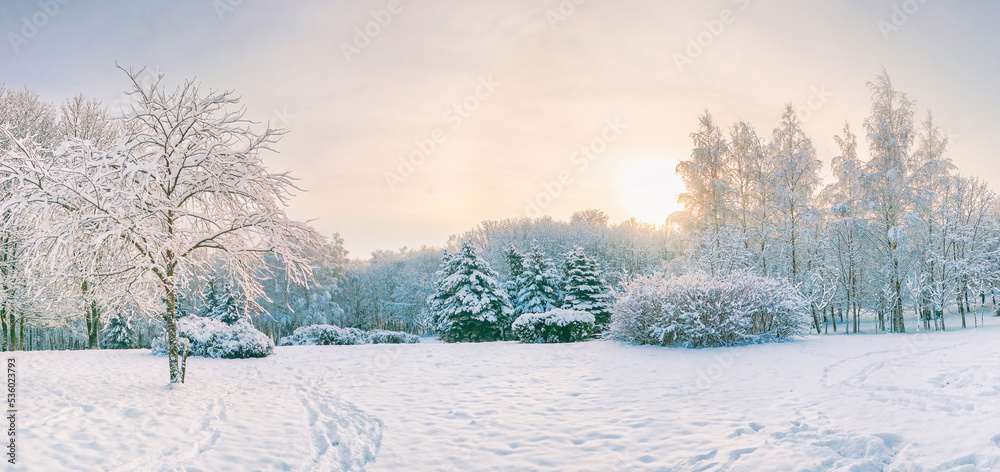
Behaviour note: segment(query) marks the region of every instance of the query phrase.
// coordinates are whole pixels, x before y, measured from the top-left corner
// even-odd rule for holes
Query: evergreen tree
[[[101,346],[106,349],[131,349],[135,347],[134,343],[136,334],[134,326],[132,324],[132,317],[127,313],[118,312],[107,319],[106,326],[102,333]]]
[[[433,316],[433,322],[443,341],[450,342],[478,342],[499,340],[509,336],[512,310],[506,294],[497,281],[497,275],[481,255],[476,247],[469,242],[463,242],[458,252],[444,255],[437,275],[436,290],[428,299],[429,308]]]
[[[563,268],[565,284],[565,295],[562,308],[577,311],[587,312],[593,315],[598,326],[605,327],[609,324],[611,312],[611,304],[609,300],[609,291],[604,281],[598,264],[586,254],[581,246],[576,246],[571,252],[567,253]]]
[[[509,272],[509,278],[504,284],[504,288],[510,300],[516,300],[518,292],[520,291],[520,282],[524,273],[524,255],[519,252],[512,243],[508,248],[503,250],[503,255],[504,259],[507,264]]]
[[[203,291],[204,305],[201,316],[219,320],[231,326],[244,318],[244,314],[238,305],[235,293],[231,284],[226,280],[217,275],[210,278]]]
[[[524,260],[524,271],[518,282],[519,289],[515,305],[515,317],[525,313],[542,313],[552,310],[560,305],[562,280],[559,274],[554,268],[550,260],[546,257],[537,244],[533,244],[531,251]]]

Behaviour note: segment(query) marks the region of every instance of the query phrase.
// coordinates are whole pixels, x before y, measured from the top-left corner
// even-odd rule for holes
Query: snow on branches
[[[681,345],[693,347],[726,346],[780,340],[803,333],[808,321],[807,310],[808,304],[796,287],[787,282],[761,276],[748,272],[734,272],[726,276],[712,276],[705,273],[695,273],[674,277],[657,274],[637,277],[624,287],[613,308],[611,336],[616,339],[640,344]]]
[[[126,70],[135,104],[125,120],[125,136],[113,149],[97,149],[91,141],[71,139],[52,151],[12,137],[14,147],[0,166],[1,184],[14,187],[14,197],[3,203],[0,210],[10,212],[13,220],[31,219],[40,230],[30,242],[32,264],[74,268],[90,277],[117,280],[141,303],[140,309],[148,314],[161,312],[166,327],[171,383],[180,381],[175,315],[178,289],[187,279],[218,264],[236,286],[246,306],[255,309],[263,291],[258,281],[265,252],[279,255],[289,280],[301,285],[312,279],[310,252],[321,248],[321,238],[305,224],[288,219],[284,207],[296,184],[288,173],[273,173],[264,166],[263,157],[283,134],[275,129],[255,130],[232,92],[204,91],[192,80],[170,90],[160,80],[143,84],[137,79],[141,71]]]
[[[508,333],[513,312],[506,293],[497,281],[497,275],[470,242],[465,241],[457,253],[444,255],[438,274],[435,293],[429,297],[428,304],[437,330],[445,342],[471,342],[494,341],[504,338]]]

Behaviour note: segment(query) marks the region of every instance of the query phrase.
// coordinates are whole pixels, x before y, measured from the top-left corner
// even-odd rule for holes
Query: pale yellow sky
[[[190,1],[168,6],[69,3],[24,44],[2,46],[0,79],[10,86],[36,88],[48,100],[59,101],[80,91],[113,102],[127,83],[113,64],[159,67],[169,83],[196,76],[207,85],[237,90],[252,117],[285,126],[290,131],[269,161],[278,170],[292,169],[308,192],[294,199],[290,214],[309,220],[324,233],[341,232],[352,255],[360,258],[376,248],[443,244],[449,235],[469,229],[481,220],[540,213],[564,219],[580,208],[603,208],[616,222],[632,216],[655,221],[677,208],[672,196],[682,189],[671,168],[690,153],[690,133],[706,107],[726,126],[738,117],[751,121],[761,135],[769,135],[784,102],[803,108],[805,127],[826,162],[837,151],[832,138],[846,118],[860,136],[869,104],[865,85],[884,64],[899,87],[917,100],[921,115],[930,106],[943,127],[952,129],[952,157],[964,172],[1000,182],[1000,167],[989,141],[997,122],[998,37],[990,20],[1000,18],[998,6],[955,1],[914,2],[868,1],[719,0],[704,2],[573,0],[491,2],[482,0],[287,2],[245,0],[230,9],[214,10],[220,3]],[[3,31],[17,33],[22,18],[36,13],[36,5],[3,6]],[[398,160],[430,144],[435,147],[412,171]],[[345,59],[344,44],[357,48]],[[371,38],[355,38],[367,27]],[[690,47],[689,38],[708,46]]]

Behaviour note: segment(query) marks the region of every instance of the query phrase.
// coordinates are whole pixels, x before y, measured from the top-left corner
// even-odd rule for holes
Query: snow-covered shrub
[[[279,346],[302,345],[346,345],[367,344],[367,337],[364,331],[354,328],[342,328],[337,326],[321,324],[298,327],[292,335],[281,338],[278,344]]]
[[[190,347],[190,355],[195,356],[230,359],[239,358],[265,357],[273,353],[274,345],[270,338],[245,321],[239,321],[230,325],[219,320],[193,315],[189,315],[177,320],[178,337],[182,347],[181,354],[183,354],[185,344]],[[153,340],[152,348],[154,354],[165,355],[167,351],[164,335]]]
[[[368,338],[370,343],[375,344],[396,344],[419,343],[419,337],[415,335],[403,332],[384,330],[372,330],[367,333]]]
[[[523,343],[553,343],[574,342],[586,340],[596,331],[595,318],[592,314],[586,312],[563,309],[555,309],[542,313],[525,313],[518,317],[512,325],[515,337]]]
[[[400,343],[419,343],[419,337],[407,333],[382,330],[376,330],[368,332],[354,328],[342,328],[337,326],[320,324],[301,327],[296,329],[292,335],[280,338],[278,346],[307,345],[346,345]]]
[[[659,274],[638,277],[626,285],[613,307],[611,338],[642,344],[681,345],[692,347],[724,346],[775,341],[802,333],[808,322],[807,303],[797,288],[785,281],[764,277],[748,272],[738,272],[722,277],[715,277],[700,272],[677,277],[669,277]]]

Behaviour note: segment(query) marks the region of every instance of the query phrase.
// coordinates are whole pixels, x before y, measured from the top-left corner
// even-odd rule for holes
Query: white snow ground
[[[605,341],[560,345],[522,345],[514,343],[278,347],[274,357],[255,360],[189,359],[188,383],[177,390],[164,389],[166,360],[141,351],[14,353],[18,361],[18,465],[8,470],[220,471],[283,470],[462,471],[759,470],[948,471],[1000,470],[1000,326],[941,333],[812,337],[784,344],[701,350],[631,346]]]

